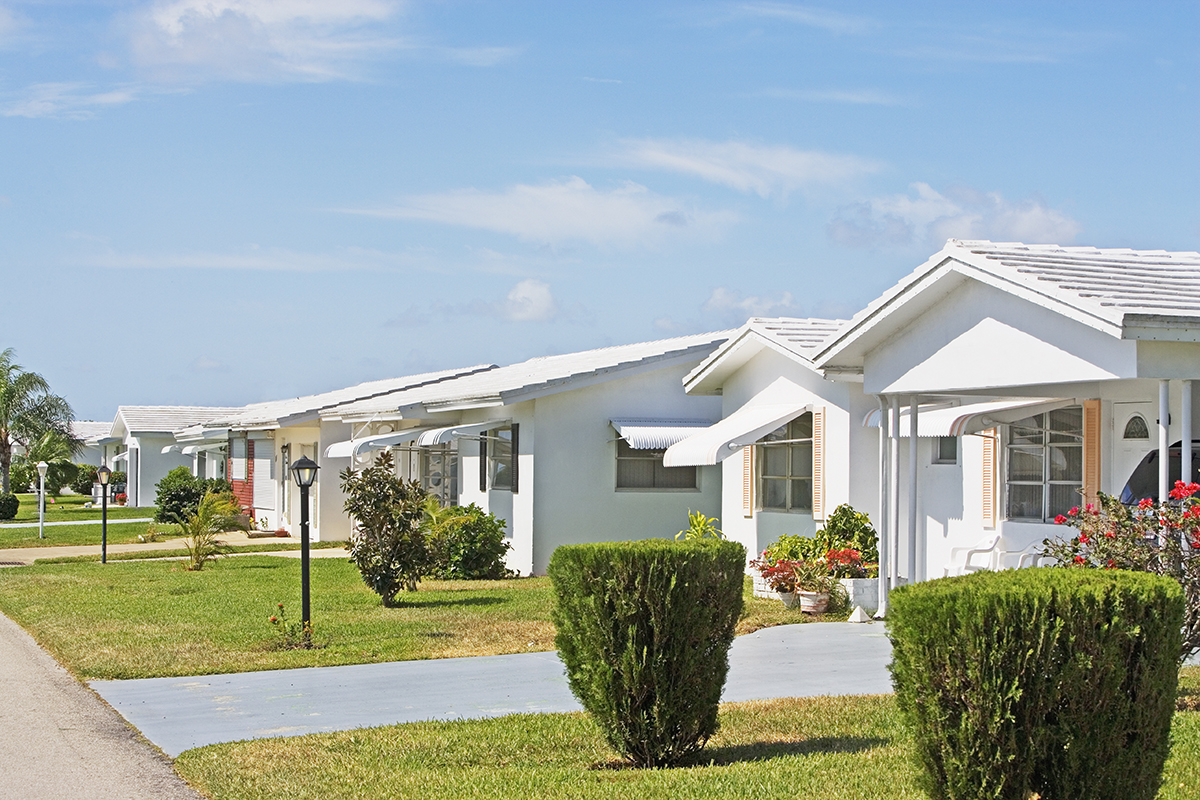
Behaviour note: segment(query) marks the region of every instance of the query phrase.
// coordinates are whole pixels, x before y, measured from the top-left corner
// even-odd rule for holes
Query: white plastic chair
[[[959,575],[969,572],[996,569],[1000,554],[999,547],[1001,536],[997,533],[985,538],[972,546],[952,548],[950,554],[950,561],[944,566],[944,576]],[[958,554],[965,554],[960,563]],[[985,556],[985,559],[977,559],[976,556]]]

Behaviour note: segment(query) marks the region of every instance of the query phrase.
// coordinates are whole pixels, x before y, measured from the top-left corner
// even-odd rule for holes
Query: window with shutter
[[[757,501],[761,510],[811,513],[814,509],[814,413],[805,412],[766,436],[757,443],[758,460]]]
[[[1101,434],[1101,402],[1097,399],[1083,402],[1083,494],[1085,503],[1098,504],[1098,493],[1100,488],[1101,470],[1100,444]]]

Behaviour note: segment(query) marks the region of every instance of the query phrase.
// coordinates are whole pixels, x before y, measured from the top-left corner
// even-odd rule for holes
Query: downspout
[[[1192,440],[1192,380],[1183,380],[1182,385],[1181,412],[1182,420],[1181,480],[1187,485],[1195,481],[1195,472],[1192,466],[1193,453]],[[1182,547],[1186,550],[1190,549],[1189,537],[1183,536]]]
[[[887,402],[883,395],[877,395],[880,413],[879,434],[879,485],[878,494],[879,524],[878,550],[879,554],[878,575],[878,606],[875,617],[879,619],[886,617],[888,607],[889,577],[888,566],[892,558],[888,546],[888,534],[890,522],[888,489],[889,489],[889,422]]]
[[[898,396],[891,396],[891,419],[889,427],[889,438],[890,442],[888,480],[889,478],[888,549],[891,556],[889,560],[889,580],[891,588],[898,585],[899,539],[899,421],[900,417],[899,400]]]
[[[1159,464],[1158,497],[1160,505],[1168,501],[1170,489],[1169,470],[1169,380],[1159,380],[1159,418],[1158,422],[1159,454]],[[1159,526],[1159,546],[1165,545],[1167,533],[1165,527]]]

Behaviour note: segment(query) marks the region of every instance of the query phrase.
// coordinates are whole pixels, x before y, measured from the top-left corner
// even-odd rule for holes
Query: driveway
[[[493,717],[516,713],[548,713],[580,710],[569,690],[563,666],[554,652],[484,657],[430,660],[172,678],[93,682],[89,685],[171,758],[191,748],[219,742],[350,729],[414,721]],[[778,626],[735,639],[730,655],[730,673],[722,699],[732,701],[797,696],[887,693],[893,691],[887,668],[891,649],[882,624],[819,623]]]

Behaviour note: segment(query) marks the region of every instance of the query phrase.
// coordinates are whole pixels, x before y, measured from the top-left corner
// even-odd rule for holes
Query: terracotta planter
[[[815,592],[797,591],[795,594],[799,600],[799,604],[802,612],[816,614],[824,613],[828,606],[830,595],[828,592]]]

